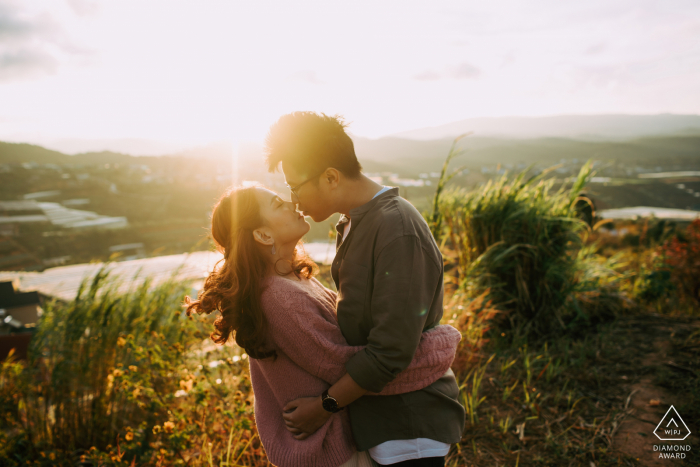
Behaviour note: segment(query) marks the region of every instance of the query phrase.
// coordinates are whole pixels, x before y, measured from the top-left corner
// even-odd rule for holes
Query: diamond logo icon
[[[673,404],[666,413],[655,429],[654,432],[658,439],[664,441],[680,441],[686,439],[691,433],[687,426],[673,406]]]

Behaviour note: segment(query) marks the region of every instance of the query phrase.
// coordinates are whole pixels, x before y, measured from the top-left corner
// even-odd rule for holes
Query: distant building
[[[700,217],[700,211],[666,208],[640,206],[638,207],[630,207],[614,209],[610,209],[599,211],[598,216],[604,219],[627,219],[631,220],[648,217],[654,217],[658,219],[662,219],[680,221],[692,221]]]
[[[32,199],[17,201],[0,201],[0,225],[7,224],[18,225],[24,223],[49,223],[55,226],[74,229],[97,228],[110,229],[128,227],[127,217],[113,217],[100,215],[93,212],[68,208],[59,203],[49,202],[38,202]],[[68,200],[73,202],[82,200]]]
[[[26,358],[29,344],[33,330],[41,314],[40,300],[38,292],[17,292],[12,281],[0,282],[0,361],[4,360],[12,349],[18,358]]]

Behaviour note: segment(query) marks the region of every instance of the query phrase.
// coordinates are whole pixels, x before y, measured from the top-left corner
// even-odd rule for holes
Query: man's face
[[[292,202],[296,204],[304,216],[309,216],[316,222],[320,222],[325,220],[336,212],[327,185],[324,181],[323,173],[307,173],[297,170],[289,164],[285,165],[283,162],[282,169],[288,186],[292,187],[291,198]]]

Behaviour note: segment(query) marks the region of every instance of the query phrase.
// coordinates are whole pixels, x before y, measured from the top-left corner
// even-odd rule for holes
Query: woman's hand
[[[295,439],[302,440],[314,433],[322,426],[326,423],[332,414],[324,409],[323,409],[321,397],[307,397],[299,398],[286,404],[283,409],[283,416],[288,430],[293,434]]]

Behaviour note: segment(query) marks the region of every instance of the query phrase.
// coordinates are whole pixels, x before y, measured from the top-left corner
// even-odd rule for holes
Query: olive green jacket
[[[337,227],[337,251],[331,270],[338,292],[337,315],[342,334],[350,345],[367,346],[347,361],[346,370],[355,382],[368,391],[378,392],[410,364],[417,347],[422,332],[438,325],[443,313],[443,266],[441,253],[425,221],[415,207],[398,195],[398,188],[392,188],[364,205],[350,211],[351,227],[345,242],[342,237],[348,218],[342,215]],[[354,437],[359,450],[363,451],[386,441],[403,439],[428,438],[450,444],[460,441],[466,414],[459,402],[459,389],[453,373],[449,371],[436,382],[421,390],[393,396],[364,396],[348,406]]]

